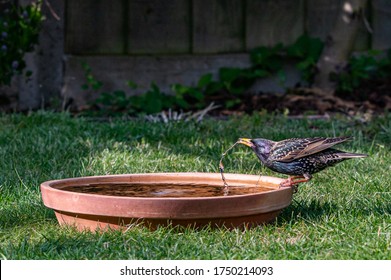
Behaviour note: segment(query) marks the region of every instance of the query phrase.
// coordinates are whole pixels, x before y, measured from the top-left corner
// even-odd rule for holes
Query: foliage
[[[174,107],[180,103],[180,98],[176,98],[176,96],[169,95],[161,91],[159,87],[154,83],[152,83],[150,89],[145,93],[140,95],[136,95],[129,97],[131,103],[135,111],[140,113],[143,112],[149,114],[160,112],[160,111]]]
[[[263,76],[269,76],[275,73],[282,71],[284,61],[291,59],[296,61],[296,66],[301,72],[303,80],[310,83],[312,82],[316,63],[317,63],[324,45],[319,39],[310,37],[306,35],[302,35],[293,44],[286,46],[282,44],[278,44],[273,47],[261,47],[254,49],[251,53],[251,59],[254,65],[253,68],[262,71]]]
[[[341,92],[352,92],[356,89],[361,85],[363,81],[380,78],[389,77],[391,72],[391,48],[385,57],[381,57],[381,52],[373,50],[369,51],[365,54],[351,56],[345,67],[338,72],[331,73],[331,79],[337,82],[337,90]]]
[[[324,46],[324,43],[319,39],[306,36],[300,36],[295,43],[290,46],[288,46],[286,50],[288,57],[297,58],[299,61],[295,66],[301,71],[303,80],[312,84],[316,68],[316,64],[320,56]]]
[[[87,64],[88,63],[82,62],[82,67],[84,71],[86,82],[86,83],[82,85],[82,89],[85,90],[91,89],[95,91],[100,90],[103,85],[103,83],[97,80],[93,74],[92,72],[92,68]]]
[[[220,95],[222,100],[222,105],[226,108],[230,108],[240,102],[239,96],[247,89],[251,86],[255,78],[262,76],[258,70],[253,71],[249,69],[233,68],[224,67],[219,69],[218,78],[217,82],[213,80],[213,76],[209,73],[202,76],[201,77],[195,86],[185,86],[178,84],[173,84],[172,89],[175,94],[176,98],[181,100],[181,102],[177,104],[184,109],[194,108],[199,109],[205,107],[208,100],[213,100],[216,96]]]
[[[0,16],[0,84],[9,85],[13,75],[22,73],[26,65],[25,61],[23,59],[24,54],[33,50],[34,46],[38,43],[38,39],[42,21],[44,20],[41,10],[41,1],[37,1],[29,5],[18,7],[14,5],[4,11]],[[25,75],[28,76],[32,75],[31,71],[26,71]]]
[[[314,74],[315,65],[323,48],[323,44],[319,39],[313,38],[303,35],[296,40],[293,44],[286,46],[280,44],[270,47],[262,46],[251,51],[250,54],[251,66],[247,68],[224,67],[219,69],[218,76],[215,81],[212,74],[208,73],[200,77],[199,81],[194,86],[190,86],[179,84],[173,84],[171,87],[173,94],[168,94],[160,90],[156,84],[152,83],[151,88],[146,92],[140,95],[127,97],[126,92],[115,90],[111,92],[104,92],[94,101],[94,105],[99,107],[104,114],[113,114],[109,112],[127,112],[131,114],[138,113],[156,113],[170,108],[184,110],[191,110],[203,108],[211,101],[217,102],[225,108],[233,108],[241,102],[242,95],[252,86],[256,79],[277,75],[283,80],[285,76],[283,68],[285,60],[290,59],[295,61],[297,68],[301,71],[303,80],[309,83],[311,82]],[[86,83],[81,87],[84,89],[91,89],[97,92],[103,84],[95,79],[89,66],[84,64]],[[137,87],[136,83],[130,82],[132,89]]]
[[[129,96],[123,90],[116,90],[109,92],[105,91],[101,92],[97,98],[93,101],[92,105],[99,108],[100,114],[108,116],[113,116],[124,113],[134,114],[139,113],[144,113],[151,114],[159,112],[166,109],[172,108],[177,106],[185,109],[189,104],[183,100],[183,95],[179,92],[174,96],[163,93],[155,83],[152,83],[150,89],[146,92],[142,94]],[[91,66],[84,62],[81,64],[85,74],[86,83],[81,86],[84,91],[91,90],[95,92],[101,90],[103,83],[96,79],[92,72]],[[137,89],[138,85],[132,81],[127,81],[127,86],[132,90]]]
[[[212,78],[212,74],[209,73],[202,76],[201,77],[196,85],[197,86],[186,86],[179,84],[174,84],[170,87],[175,94],[177,101],[178,106],[184,109],[188,109],[192,107],[192,103],[195,108],[201,108],[205,106],[205,97],[204,93],[207,93],[207,88],[213,86]]]
[[[169,95],[161,91],[159,87],[154,83],[152,83],[150,89],[145,93],[138,95],[127,96],[125,92],[120,90],[109,92],[102,92],[96,100],[94,100],[93,105],[98,107],[101,114],[108,116],[113,116],[124,113],[133,114],[143,113],[150,114],[156,113],[171,108],[179,107],[184,108],[186,105],[180,96]],[[134,85],[134,82],[128,82],[128,86],[130,84]],[[97,81],[92,81],[93,84],[97,84]]]

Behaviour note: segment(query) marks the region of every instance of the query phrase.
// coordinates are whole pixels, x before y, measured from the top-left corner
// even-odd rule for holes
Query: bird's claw
[[[289,177],[289,178],[285,180],[280,183],[280,187],[292,187],[299,184],[300,183],[308,182],[311,178],[311,176],[307,175],[303,175],[305,176],[297,176]]]
[[[299,182],[300,183],[306,182],[310,180],[310,177],[308,178],[304,176],[292,176],[294,177],[289,177],[289,178],[281,182],[279,186],[282,187],[291,187],[293,191],[293,193],[297,193],[298,191]],[[297,180],[298,179],[300,180]]]
[[[281,183],[280,182],[279,188],[287,187],[291,187],[294,194],[298,192],[299,183],[298,185],[298,183],[294,183],[294,182],[289,183],[285,181]]]

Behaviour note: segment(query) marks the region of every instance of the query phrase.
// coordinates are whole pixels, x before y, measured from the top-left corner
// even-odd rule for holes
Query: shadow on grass
[[[300,221],[304,220],[308,222],[317,222],[321,220],[326,216],[331,215],[337,215],[338,212],[344,212],[343,215],[349,215],[353,218],[358,216],[383,215],[391,215],[391,203],[385,203],[379,204],[373,207],[366,206],[360,207],[353,207],[342,209],[335,203],[325,202],[321,202],[317,199],[306,202],[300,202],[293,200],[293,203],[289,207],[285,208],[279,216],[278,215],[277,225],[282,225],[288,223],[286,222],[293,224]],[[359,201],[356,203],[360,203]]]
[[[308,202],[302,203],[304,202],[298,202],[294,198],[292,204],[288,207],[284,209],[278,218],[277,222],[279,225],[287,222],[292,223],[303,220],[312,221],[319,221],[322,217],[331,213],[337,209],[337,205],[334,203],[325,202],[321,202],[317,200],[312,200]]]
[[[10,207],[6,207],[2,211],[0,217],[0,231],[5,230],[11,229],[17,227],[33,226],[37,223],[44,221],[48,221],[48,220],[52,221],[56,220],[56,218],[53,210],[45,207],[43,205],[39,207],[35,207],[24,204],[22,205],[18,205],[12,208]]]

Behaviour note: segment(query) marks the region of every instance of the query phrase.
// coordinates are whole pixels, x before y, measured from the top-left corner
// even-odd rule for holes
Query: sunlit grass
[[[279,116],[268,115],[234,118],[226,121],[206,120],[201,123],[185,123],[151,124],[141,120],[96,122],[85,119],[72,118],[66,114],[38,112],[27,116],[19,115],[3,115],[0,119],[0,257],[11,259],[391,259],[391,122],[389,117],[383,117],[366,124],[344,119],[318,120],[294,120]],[[43,207],[38,184],[47,180],[92,175],[155,172],[217,172],[221,154],[240,137],[262,137],[276,140],[293,137],[320,136],[330,136],[351,134],[355,140],[340,147],[347,151],[369,153],[369,158],[347,161],[316,175],[313,180],[301,186],[291,205],[283,211],[275,223],[257,228],[245,230],[206,229],[198,230],[165,227],[152,232],[139,226],[124,232],[78,232],[70,227],[59,227],[52,210]],[[262,167],[252,152],[246,146],[236,146],[223,160],[227,172],[234,172],[280,176]]]

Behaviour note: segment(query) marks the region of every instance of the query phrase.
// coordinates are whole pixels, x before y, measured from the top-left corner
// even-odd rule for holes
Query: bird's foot
[[[290,187],[292,188],[294,193],[296,193],[298,190],[298,184],[300,183],[307,182],[312,178],[308,176],[292,176],[285,180],[280,183],[279,187]]]

